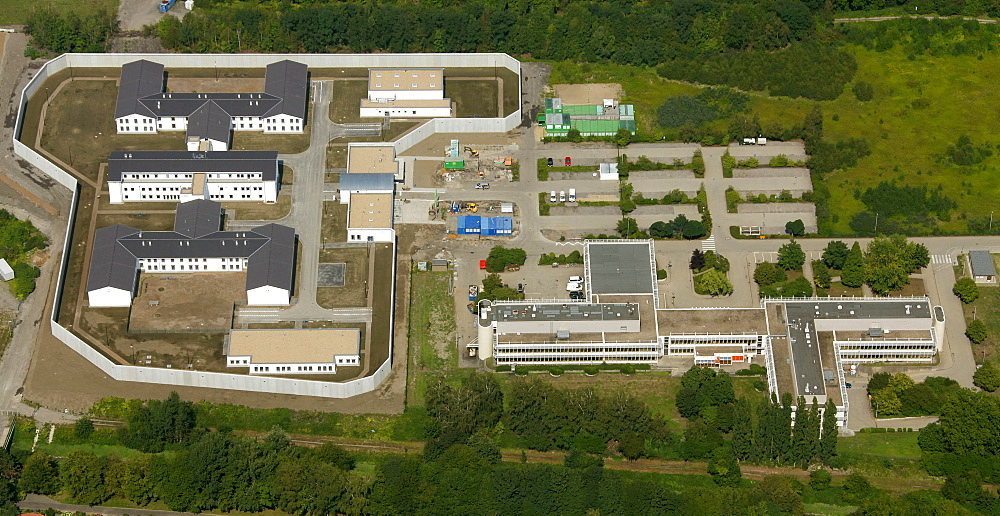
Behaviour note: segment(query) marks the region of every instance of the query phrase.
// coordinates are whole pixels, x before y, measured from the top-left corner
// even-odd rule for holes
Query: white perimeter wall
[[[14,153],[74,192],[58,278],[56,295],[51,316],[51,329],[54,336],[116,380],[187,386],[337,398],[347,398],[372,391],[385,380],[391,371],[394,348],[395,303],[391,303],[389,358],[370,376],[353,381],[338,383],[132,366],[117,365],[56,322],[67,267],[78,198],[77,180],[20,141],[27,101],[50,76],[69,67],[118,67],[134,60],[147,59],[162,63],[167,67],[224,67],[228,68],[259,67],[285,59],[301,62],[310,67],[348,68],[469,67],[504,67],[517,73],[520,93],[520,62],[505,54],[237,54],[233,55],[197,54],[63,54],[42,66],[21,93],[13,140]],[[518,109],[504,119],[435,119],[408,134],[393,144],[398,154],[437,132],[506,132],[519,126],[522,112]],[[393,259],[392,291],[395,292],[396,263]]]

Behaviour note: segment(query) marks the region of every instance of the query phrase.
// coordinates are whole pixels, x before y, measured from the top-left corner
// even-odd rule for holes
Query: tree
[[[50,456],[42,452],[34,452],[26,461],[22,470],[18,488],[23,492],[50,495],[57,494],[61,486],[57,466]]]
[[[757,265],[754,274],[754,280],[759,286],[764,287],[783,281],[786,277],[785,270],[778,267],[774,264],[769,262],[762,262]]]
[[[850,251],[845,242],[837,240],[828,243],[822,255],[822,260],[830,269],[841,270],[844,266],[844,264]]]
[[[87,440],[92,434],[94,430],[94,426],[91,419],[85,417],[76,421],[74,428],[74,438],[81,440]]]
[[[853,85],[852,90],[857,100],[864,102],[873,100],[874,95],[874,90],[872,84],[862,81],[858,81]]]
[[[817,288],[829,288],[831,285],[831,272],[822,260],[817,260],[813,262],[813,271],[814,281]]]
[[[312,450],[313,455],[319,460],[332,465],[344,471],[348,471],[354,469],[355,463],[354,457],[342,447],[333,443],[328,442]]]
[[[859,503],[864,501],[875,494],[876,490],[860,472],[854,472],[847,476],[844,483],[844,498],[849,501],[855,503]]]
[[[692,253],[690,261],[689,266],[691,270],[698,271],[702,270],[705,266],[705,260],[704,253],[699,249],[695,249]]]
[[[623,217],[617,224],[617,232],[623,237],[627,238],[639,231],[636,219],[628,217]]]
[[[822,140],[823,136],[823,112],[820,105],[816,104],[810,112],[806,116],[804,121],[802,130],[803,138],[807,145],[812,145]]]
[[[928,252],[925,246],[907,241],[904,235],[877,236],[868,244],[864,258],[864,273],[865,281],[876,294],[884,295],[900,289],[909,283],[909,274],[928,264],[929,258]]]
[[[838,439],[837,412],[837,408],[835,404],[832,400],[828,399],[824,407],[822,426],[822,433],[820,439],[818,457],[825,463],[829,464],[830,460],[836,455],[836,447]]]
[[[683,237],[689,240],[701,238],[707,234],[706,226],[700,221],[691,220],[686,223],[683,230]]]
[[[624,128],[620,128],[617,132],[614,138],[615,144],[619,147],[624,147],[630,144],[632,139],[632,134],[629,130]]]
[[[596,457],[576,448],[572,448],[564,460],[564,465],[569,468],[580,469],[587,469],[593,467],[603,467],[604,463],[603,458],[598,456]]]
[[[828,470],[821,468],[810,471],[810,475],[809,486],[816,490],[826,490],[831,485],[832,476]]]
[[[805,261],[806,256],[800,244],[793,240],[781,246],[778,252],[778,265],[785,270],[793,270],[800,271]]]
[[[841,281],[845,286],[852,287],[860,287],[864,282],[864,259],[859,243],[856,241],[845,259],[843,267],[841,271]]]
[[[504,272],[508,265],[523,265],[526,261],[527,256],[525,250],[518,248],[506,248],[502,246],[494,246],[491,250],[486,260],[486,270],[493,273]]]
[[[801,236],[805,234],[805,229],[804,222],[800,219],[795,219],[797,220],[787,222],[785,226],[785,232],[793,236]]]
[[[482,283],[482,288],[477,297],[477,301],[482,299],[493,300],[500,300],[523,299],[523,293],[518,293],[516,289],[504,285],[503,281],[498,274],[488,274]]]
[[[975,371],[973,378],[975,385],[988,392],[993,392],[1000,388],[1000,369],[990,361],[986,361]]]
[[[94,453],[75,450],[68,454],[62,464],[62,476],[64,488],[75,501],[84,505],[98,505],[110,496],[104,480],[106,462],[104,458],[96,456]]]
[[[728,487],[738,487],[742,478],[740,467],[735,457],[730,449],[725,446],[721,446],[713,451],[708,466],[708,472],[717,485]]]
[[[634,461],[641,457],[645,454],[645,445],[642,437],[635,433],[627,433],[619,439],[618,449],[627,460]]]
[[[978,286],[972,278],[964,277],[957,280],[953,288],[953,292],[961,300],[963,304],[967,304],[978,299],[979,295]]]
[[[732,294],[734,289],[726,274],[716,269],[712,269],[699,276],[697,281],[704,293],[713,296],[728,295]]]
[[[577,128],[572,128],[567,131],[567,140],[574,142],[578,142],[582,140],[582,134]]]
[[[985,324],[981,319],[976,319],[969,322],[967,326],[966,335],[972,343],[977,344],[982,343],[989,335]]]
[[[898,415],[902,410],[902,405],[895,391],[889,388],[885,388],[873,393],[871,397],[871,406],[877,418],[891,415]]]
[[[674,233],[670,225],[663,221],[657,221],[652,224],[649,229],[649,234],[654,238],[664,239],[673,237]]]

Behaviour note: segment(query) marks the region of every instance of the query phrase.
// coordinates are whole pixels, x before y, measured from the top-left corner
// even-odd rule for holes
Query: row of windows
[[[538,363],[598,363],[605,362],[644,363],[657,360],[657,357],[604,356],[604,354],[599,356],[576,356],[572,357],[550,356],[514,357],[503,357],[499,356],[495,357],[497,364],[515,364]]]
[[[123,179],[152,179],[156,180],[169,179],[192,179],[194,174],[150,173],[133,173],[131,174],[123,174]],[[262,179],[262,173],[217,173],[209,172],[207,175],[209,179]],[[147,187],[151,190],[155,187]],[[132,186],[131,190],[135,190]],[[165,191],[167,187],[163,187]],[[155,191],[159,191],[158,187]]]
[[[301,125],[293,125],[289,126],[281,125],[279,130],[283,132],[292,131],[301,131]],[[275,125],[268,125],[266,129],[268,131],[278,131],[277,126]]]
[[[428,74],[430,78],[435,78],[437,74],[436,72],[432,72]],[[377,78],[381,78],[383,73],[379,72],[375,72],[377,73],[375,74]],[[416,73],[412,73],[412,77],[414,78],[418,78],[420,74]],[[400,77],[400,73],[394,73],[394,77],[398,78]]]
[[[230,359],[229,361],[229,365],[249,364],[247,360],[244,360]]]
[[[918,350],[916,349],[933,350],[936,348],[934,342],[918,343],[889,343],[888,342],[853,342],[849,344],[845,344],[841,343],[840,347],[842,351],[849,350]]]
[[[411,83],[411,88],[416,88],[418,87],[418,83]],[[393,87],[395,88],[399,88],[400,87],[400,83],[393,83]],[[436,83],[429,83],[429,87],[432,88],[436,88]],[[382,83],[376,83],[376,88],[380,88],[382,87]]]
[[[143,194],[137,198],[140,200],[160,200],[179,199],[179,195],[161,194]],[[263,192],[258,194],[244,194],[237,197],[240,199],[252,199],[259,200],[264,198]],[[233,194],[228,195],[228,197],[225,195],[220,194],[216,195],[210,195],[210,199],[236,199]],[[126,194],[124,197],[125,200],[134,200],[138,197]]]
[[[891,353],[869,354],[864,354],[842,353],[841,360],[875,361],[897,359],[911,359],[932,360],[932,355],[915,353]]]
[[[148,265],[144,270],[151,271],[168,271],[166,270],[174,271],[179,270],[181,271],[186,270],[185,265],[176,266],[174,265],[170,265],[168,270],[166,265],[161,266],[159,265]],[[232,264],[228,265],[224,264],[220,266],[221,270],[227,270],[238,271],[242,270],[242,264]],[[211,270],[207,264],[202,268],[198,265],[191,265],[187,270],[203,270],[207,271]]]
[[[541,349],[528,345],[507,345],[499,345],[495,347],[495,353],[499,354],[516,353],[528,353],[532,354],[543,353],[622,353],[626,352],[631,353],[660,353],[660,349],[658,346],[638,345],[634,347],[608,346],[553,347],[548,347]]]

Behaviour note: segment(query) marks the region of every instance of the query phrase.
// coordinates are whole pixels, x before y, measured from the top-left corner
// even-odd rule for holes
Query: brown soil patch
[[[623,90],[620,84],[616,83],[588,83],[584,84],[558,84],[554,85],[556,96],[562,99],[564,105],[586,105],[601,104],[605,98],[620,99],[623,94]]]
[[[38,250],[28,259],[31,265],[41,268],[48,260],[51,253],[49,248]]]
[[[458,139],[460,144],[460,151],[466,146],[476,147],[486,145],[509,145],[517,143],[517,138],[507,133],[480,133],[468,134],[436,134],[420,142],[400,155],[405,156],[439,156],[443,157],[452,139]],[[463,153],[464,157],[468,157],[468,153]]]
[[[260,78],[221,78],[217,80],[213,78],[168,78],[167,86],[169,92],[218,93],[256,93],[264,91],[264,79]]]
[[[195,332],[200,331],[224,331],[232,328],[233,302],[245,302],[246,271],[232,272],[144,274],[140,278],[139,293],[133,303],[129,321],[129,331]]]
[[[317,287],[317,303],[324,308],[349,307],[367,307],[369,271],[369,248],[353,248],[321,249],[320,254],[320,263],[342,263],[346,264],[345,275],[345,284],[341,287]]]

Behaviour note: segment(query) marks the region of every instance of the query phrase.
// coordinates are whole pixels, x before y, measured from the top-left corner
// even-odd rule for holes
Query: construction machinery
[[[159,11],[163,12],[167,12],[170,8],[174,6],[176,0],[160,0],[159,7]]]

